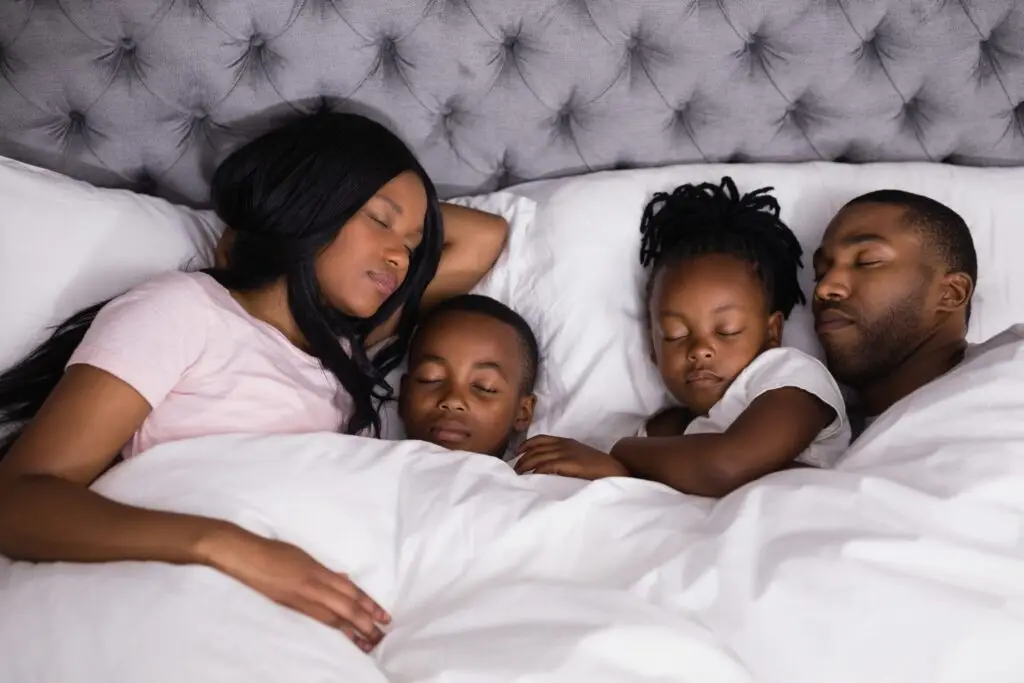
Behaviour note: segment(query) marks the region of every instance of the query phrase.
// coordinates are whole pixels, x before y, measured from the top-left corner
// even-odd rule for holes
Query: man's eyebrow
[[[856,245],[875,242],[889,243],[888,239],[881,235],[876,233],[857,233],[841,239],[841,243],[844,245]]]
[[[879,243],[890,244],[890,240],[880,234],[874,233],[868,233],[856,233],[840,240],[840,246],[854,246],[872,243]],[[818,247],[814,252],[812,256],[812,262],[824,258],[824,252],[822,247]]]

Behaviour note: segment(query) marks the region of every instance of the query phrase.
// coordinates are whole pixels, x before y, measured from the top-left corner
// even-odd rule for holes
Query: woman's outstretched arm
[[[14,560],[89,562],[136,560],[213,566],[272,599],[346,632],[360,646],[368,650],[383,636],[377,625],[388,620],[385,612],[343,575],[329,571],[297,547],[260,537],[228,522],[198,516],[136,508],[107,499],[87,488],[112,462],[152,410],[144,398],[131,386],[107,372],[88,365],[72,365],[0,465],[0,552]]]

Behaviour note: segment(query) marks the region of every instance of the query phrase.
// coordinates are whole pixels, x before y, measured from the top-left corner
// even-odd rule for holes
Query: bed
[[[0,680],[6,681],[597,681],[1007,683],[1024,680],[1024,336],[1024,273],[1015,260],[1024,244],[1016,219],[1024,209],[1024,5],[1010,0],[516,0],[294,0],[16,0],[0,4],[0,288],[5,327],[0,339],[0,367],[20,357],[56,320],[157,273],[208,259],[222,225],[204,207],[211,169],[235,145],[296,112],[326,108],[361,112],[387,123],[413,147],[445,197],[505,214],[512,226],[508,248],[479,290],[516,306],[538,331],[545,357],[535,433],[558,432],[605,448],[665,400],[642,349],[636,219],[650,193],[684,182],[732,176],[744,190],[771,184],[806,251],[814,248],[828,218],[851,196],[880,187],[904,187],[945,201],[967,218],[977,243],[981,273],[969,337],[986,352],[874,424],[834,472],[797,471],[774,474],[716,503],[638,481],[579,482],[548,477],[517,477],[501,462],[418,444],[329,435],[220,437],[164,446],[111,471],[95,485],[105,495],[135,504],[216,516],[301,545],[328,566],[349,572],[397,617],[381,648],[367,658],[331,630],[290,613],[209,570],[136,563],[100,566],[0,562]],[[819,353],[802,309],[786,329],[787,343]],[[602,344],[579,342],[596,328]]]

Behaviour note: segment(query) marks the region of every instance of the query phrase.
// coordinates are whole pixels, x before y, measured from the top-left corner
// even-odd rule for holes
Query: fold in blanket
[[[76,680],[131,681],[522,681],[863,683],[867,681],[997,683],[1020,680],[1024,614],[1024,328],[1015,328],[977,350],[958,369],[901,402],[871,426],[834,471],[792,470],[765,477],[718,502],[675,493],[655,483],[624,479],[585,482],[537,475],[518,477],[502,462],[413,442],[392,443],[335,435],[211,438],[166,445],[113,470],[95,486],[99,492],[126,503],[225,518],[259,533],[299,544],[331,569],[347,571],[394,615],[391,630],[372,658],[364,656],[338,633],[289,611],[208,569],[140,563],[93,565],[13,563],[0,571],[0,677],[4,682]]]

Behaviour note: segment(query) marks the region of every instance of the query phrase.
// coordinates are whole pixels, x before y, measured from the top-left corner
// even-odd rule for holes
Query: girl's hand
[[[516,473],[523,474],[529,472],[540,474],[553,474],[590,480],[608,477],[624,477],[630,475],[625,467],[617,460],[608,454],[580,443],[574,440],[544,435],[540,435],[531,438],[524,442],[519,451],[520,458],[515,465]]]
[[[389,615],[349,579],[347,575],[330,571],[296,546],[268,539],[243,531],[220,536],[212,541],[209,554],[211,566],[229,575],[274,601],[342,631],[361,649],[368,653],[381,641],[383,634],[378,625],[390,623]]]

